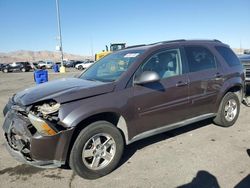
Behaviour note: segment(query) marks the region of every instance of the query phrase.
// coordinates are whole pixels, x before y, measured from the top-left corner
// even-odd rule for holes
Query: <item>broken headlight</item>
[[[29,119],[32,124],[37,130],[41,135],[46,136],[51,136],[56,134],[56,132],[47,122],[40,118],[36,116],[31,113],[29,113],[28,116]]]
[[[60,104],[53,100],[49,101],[45,101],[42,103],[34,105],[30,111],[30,112],[28,115],[28,117],[31,123],[36,129],[40,134],[45,136],[54,135],[59,131],[62,129],[58,128],[57,124],[59,120],[58,116],[58,112],[60,107]]]
[[[44,104],[37,107],[37,111],[41,112],[44,116],[46,116],[50,114],[52,114],[58,111],[60,107],[60,104],[53,101],[46,103],[44,103]]]

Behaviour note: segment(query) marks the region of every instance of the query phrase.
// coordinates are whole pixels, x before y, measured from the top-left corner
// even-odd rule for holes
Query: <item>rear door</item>
[[[222,68],[216,58],[211,51],[207,47],[199,46],[185,46],[185,52],[188,66],[189,74],[188,72],[189,86],[189,99],[190,103],[188,107],[189,109],[187,118],[197,117],[197,116],[205,114],[214,113],[216,100],[223,83],[223,72]]]
[[[183,73],[183,69],[181,55],[179,49],[167,49],[167,50],[157,53],[151,56],[137,71],[135,75],[135,78],[143,72],[146,71],[153,71],[159,74],[162,79],[158,82],[150,83],[142,85],[133,85],[133,99],[135,108],[135,112],[136,118],[135,118],[137,129],[137,134],[177,122],[182,120],[186,118],[188,99],[188,94],[187,75]]]

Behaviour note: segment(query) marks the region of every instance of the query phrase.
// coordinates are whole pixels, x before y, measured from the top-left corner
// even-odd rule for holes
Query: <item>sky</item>
[[[60,4],[63,51],[70,53],[82,55],[91,55],[102,50],[111,43],[124,42],[128,45],[145,44],[161,41],[180,39],[218,39],[234,48],[250,48],[250,0],[59,0]],[[36,51],[43,50],[55,51],[57,43],[58,30],[57,30],[56,7],[55,0],[0,0],[0,52],[7,52],[21,50],[32,50]]]

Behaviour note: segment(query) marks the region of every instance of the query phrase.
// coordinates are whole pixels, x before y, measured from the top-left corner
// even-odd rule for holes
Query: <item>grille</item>
[[[250,62],[242,62],[243,66],[246,71],[246,77],[249,78],[250,78]]]
[[[250,70],[247,72],[246,70],[246,77],[250,78]]]

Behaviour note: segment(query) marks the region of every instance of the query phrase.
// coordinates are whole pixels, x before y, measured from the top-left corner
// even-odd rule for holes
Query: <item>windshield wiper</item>
[[[91,78],[84,78],[85,80],[98,82],[103,82],[103,81]]]
[[[92,78],[85,78],[85,80],[92,81],[98,81]]]

